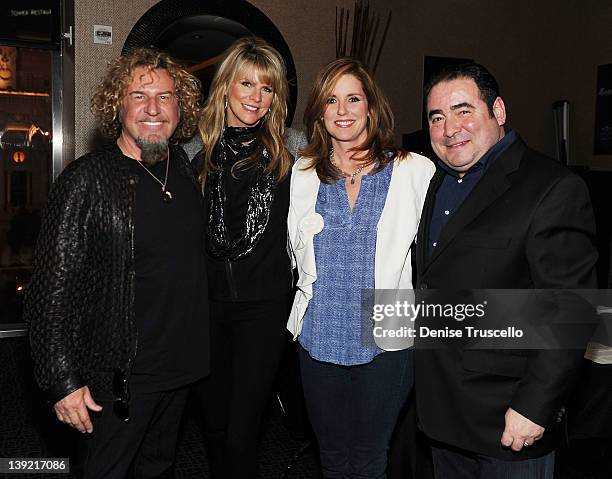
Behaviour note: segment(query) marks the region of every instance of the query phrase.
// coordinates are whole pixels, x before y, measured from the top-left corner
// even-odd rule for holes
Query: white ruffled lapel
[[[314,235],[323,229],[323,218],[315,210],[320,181],[314,168],[305,170],[304,166],[308,164],[308,160],[301,158],[296,161],[293,168],[291,184],[291,195],[289,221],[289,228],[290,240],[297,262],[300,274],[297,286],[301,288],[307,285],[311,285],[316,279],[316,267],[312,243]]]

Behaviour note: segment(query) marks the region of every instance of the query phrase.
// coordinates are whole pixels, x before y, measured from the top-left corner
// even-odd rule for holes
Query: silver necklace
[[[369,165],[369,163],[365,163],[360,166],[352,173],[348,173],[341,169],[337,163],[334,157],[334,150],[335,149],[331,148],[329,157],[331,162],[334,166],[337,169],[341,172],[344,177],[349,178],[350,176],[350,184],[355,184],[355,180],[357,175],[359,175],[364,168]]]
[[[169,171],[169,165],[170,159],[169,152],[168,150],[166,168],[164,181],[163,182],[159,179],[140,161],[136,160],[151,177],[161,185],[161,189],[162,193],[163,201],[167,204],[171,202],[173,198],[171,192],[166,189]]]

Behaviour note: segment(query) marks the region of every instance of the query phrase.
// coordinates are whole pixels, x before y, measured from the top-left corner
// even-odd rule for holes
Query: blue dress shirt
[[[478,162],[471,167],[461,178],[457,172],[441,161],[438,161],[438,165],[446,174],[436,194],[429,230],[429,256],[433,253],[444,227],[459,208],[483,176],[489,167],[517,138],[516,133],[511,129],[505,136],[489,149]]]

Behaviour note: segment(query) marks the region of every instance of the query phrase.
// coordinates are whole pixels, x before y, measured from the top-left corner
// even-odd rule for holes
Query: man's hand
[[[59,401],[53,406],[58,420],[74,428],[83,433],[90,433],[94,430],[89,416],[88,410],[100,412],[103,408],[94,401],[87,386],[84,386],[71,393]]]
[[[524,447],[530,446],[536,441],[542,438],[545,429],[527,418],[511,408],[509,408],[505,415],[505,428],[501,438],[501,443],[503,446],[510,447],[515,451],[519,451]]]

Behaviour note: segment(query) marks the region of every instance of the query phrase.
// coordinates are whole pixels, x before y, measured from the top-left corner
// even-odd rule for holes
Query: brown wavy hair
[[[386,98],[369,73],[360,61],[350,58],[340,58],[331,62],[320,70],[312,87],[304,114],[304,123],[306,127],[309,144],[300,151],[300,155],[311,160],[306,169],[315,169],[321,182],[331,184],[343,177],[342,173],[330,162],[331,138],[325,127],[323,116],[336,84],[341,77],[349,74],[354,76],[360,81],[368,103],[369,120],[367,126],[367,136],[362,144],[351,150],[364,153],[357,157],[366,164],[378,163],[372,171],[372,175],[379,172],[390,162],[397,153],[402,153],[394,145],[394,119],[392,111]],[[394,155],[384,154],[390,152]]]
[[[122,127],[120,120],[120,110],[126,89],[132,79],[135,70],[140,67],[145,67],[150,70],[165,69],[173,79],[180,112],[179,122],[176,129],[171,138],[172,142],[179,142],[192,137],[196,129],[201,105],[200,81],[194,76],[188,72],[165,52],[149,48],[137,48],[122,56],[110,63],[105,77],[99,85],[91,100],[91,110],[99,121],[102,134],[109,139],[113,140],[119,137]]]
[[[292,161],[284,140],[285,123],[287,115],[288,84],[285,63],[278,51],[265,41],[257,37],[251,36],[241,38],[232,44],[226,51],[211,84],[207,101],[203,110],[198,127],[203,147],[202,154],[203,158],[200,179],[203,189],[208,171],[217,169],[213,157],[214,148],[219,143],[226,125],[226,97],[233,82],[240,76],[256,73],[260,80],[271,85],[274,94],[269,112],[261,119],[262,123],[259,132],[259,138],[263,147],[270,153],[271,160],[265,171],[269,174],[273,174],[277,181],[284,179],[291,169]],[[253,156],[237,162],[232,168],[232,172],[249,168],[261,160],[261,155],[257,151]]]

